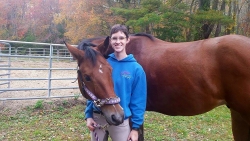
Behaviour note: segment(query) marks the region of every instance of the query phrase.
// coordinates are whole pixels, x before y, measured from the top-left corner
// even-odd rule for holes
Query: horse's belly
[[[148,91],[147,106],[147,111],[153,111],[162,113],[168,115],[176,116],[177,115],[185,116],[189,116],[201,114],[211,110],[212,109],[220,105],[226,104],[224,103],[226,102],[222,99],[218,99],[212,96],[211,94],[207,93],[202,93],[192,92],[186,93],[180,90],[180,91],[175,90],[175,92],[167,91],[168,92],[160,91],[162,92],[152,91]]]

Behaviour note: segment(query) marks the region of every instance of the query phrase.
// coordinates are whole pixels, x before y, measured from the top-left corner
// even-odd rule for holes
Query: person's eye
[[[119,37],[119,40],[124,40],[126,38],[124,37]]]
[[[112,37],[114,38],[112,38],[110,39],[114,41],[118,39],[116,37]]]

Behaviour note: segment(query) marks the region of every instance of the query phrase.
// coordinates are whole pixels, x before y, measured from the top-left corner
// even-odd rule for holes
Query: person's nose
[[[120,43],[121,41],[122,40],[118,38],[116,41],[116,43]]]

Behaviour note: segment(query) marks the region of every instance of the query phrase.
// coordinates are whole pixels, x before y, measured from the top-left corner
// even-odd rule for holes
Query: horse
[[[120,102],[120,98],[116,96],[115,91],[114,93],[113,81],[111,76],[111,72],[112,68],[111,67],[103,56],[99,52],[88,46],[86,46],[81,50],[77,49],[77,48],[70,45],[65,42],[65,44],[69,52],[72,54],[73,58],[77,60],[78,68],[78,72],[77,70],[78,75],[77,79],[78,81],[78,85],[82,94],[86,99],[93,100],[94,104],[101,109],[109,125],[118,125],[124,122],[124,112],[122,108],[119,103]]]
[[[161,40],[149,34],[139,33],[141,34],[130,35],[130,41],[126,47],[127,54],[133,54],[136,59],[142,66],[146,72],[147,82],[147,111],[153,111],[172,116],[192,116],[205,113],[221,105],[226,105],[230,110],[231,114],[232,128],[234,140],[239,141],[250,141],[250,39],[247,37],[239,35],[228,35],[196,41],[175,43]],[[101,37],[103,38],[87,39],[82,41],[82,44],[90,45],[101,53],[106,59],[113,50],[109,43],[109,37]]]

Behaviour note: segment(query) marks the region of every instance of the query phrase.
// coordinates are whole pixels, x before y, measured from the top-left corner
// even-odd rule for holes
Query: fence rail
[[[78,90],[76,94],[66,95],[64,89],[73,90],[79,89],[76,85],[70,86],[71,82],[76,80],[76,75],[71,77],[67,75],[67,77],[59,76],[56,78],[52,77],[54,71],[68,71],[66,72],[73,71],[73,74],[76,74],[77,67],[71,67],[67,66],[62,68],[58,68],[52,67],[54,62],[54,61],[61,62],[68,62],[68,64],[72,64],[76,65],[76,62],[74,62],[72,57],[66,48],[64,44],[52,44],[46,43],[28,42],[16,41],[4,40],[0,40],[0,44],[5,45],[0,48],[0,101],[13,100],[22,100],[35,99],[60,98],[75,97],[80,95]],[[36,63],[33,59],[38,59],[39,61],[43,61],[49,66],[47,67],[25,67],[21,66],[13,67],[12,62],[14,61],[18,61],[22,60],[23,62],[28,61]],[[48,72],[45,78],[36,78],[28,77],[22,78],[17,76],[13,77],[12,75],[14,71],[20,71],[23,73],[27,73],[27,76],[29,76],[30,71],[35,71],[37,72],[44,71]],[[46,87],[38,87],[32,84],[33,88],[28,87],[16,88],[12,88],[12,82],[19,83],[26,83],[29,81],[35,81],[39,84],[40,83],[36,81],[47,81]],[[10,92],[15,92],[19,93],[21,91],[37,91],[34,93],[39,93],[39,91],[47,91],[47,96],[32,96],[20,97],[15,95],[14,97],[9,95],[14,95]],[[62,83],[60,81],[69,81],[69,85],[63,86],[54,86],[53,80],[58,82],[56,83]],[[29,50],[29,53],[24,52],[20,52],[22,47],[24,50]],[[58,90],[56,95],[52,94],[52,90]],[[45,53],[45,49],[49,49],[49,53]],[[43,62],[40,66],[45,64]],[[30,44],[32,46],[26,46]],[[63,95],[57,95],[61,93]],[[8,93],[7,95],[4,93]],[[25,46],[21,47],[20,46]]]

